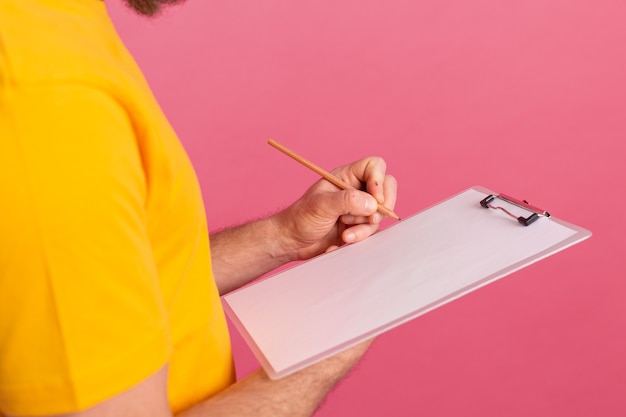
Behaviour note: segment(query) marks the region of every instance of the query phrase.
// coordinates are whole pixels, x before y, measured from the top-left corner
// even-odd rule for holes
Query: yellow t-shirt
[[[82,410],[132,387],[169,363],[169,400],[175,413],[232,384],[234,375],[228,331],[211,270],[205,211],[196,176],[184,151],[132,59],[117,36],[103,2],[92,0],[0,0],[0,414],[53,414]]]

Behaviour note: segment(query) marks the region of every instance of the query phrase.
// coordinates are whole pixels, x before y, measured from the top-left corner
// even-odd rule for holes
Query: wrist
[[[273,215],[264,220],[268,222],[267,229],[268,234],[266,235],[270,256],[285,263],[300,260],[298,247],[294,239],[290,237],[290,225],[288,220],[289,215],[286,213],[289,208]]]

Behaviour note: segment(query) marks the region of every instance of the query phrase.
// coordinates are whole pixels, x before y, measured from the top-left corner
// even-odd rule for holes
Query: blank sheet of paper
[[[223,301],[226,312],[247,342],[270,377],[280,378],[405,322],[493,281],[589,237],[591,233],[581,228],[553,218],[542,218],[526,228],[501,211],[482,208],[478,202],[493,192],[477,186],[400,222],[360,243],[346,246],[224,296]]]

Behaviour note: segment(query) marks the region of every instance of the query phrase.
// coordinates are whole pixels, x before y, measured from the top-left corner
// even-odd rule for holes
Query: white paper
[[[318,257],[264,280],[224,296],[225,309],[271,378],[279,378],[344,349],[381,333],[590,236],[588,231],[552,218],[541,218],[526,228],[501,211],[482,208],[479,203],[490,191],[481,188],[469,190],[402,221],[364,241]]]

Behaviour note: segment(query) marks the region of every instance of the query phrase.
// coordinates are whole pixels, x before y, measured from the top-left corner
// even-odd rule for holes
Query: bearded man
[[[211,251],[200,187],[188,157],[134,61],[119,38],[101,0],[0,0],[0,269],[0,416],[138,417],[185,416],[310,416],[326,395],[360,358],[370,343],[363,344],[280,380],[272,381],[260,370],[236,382],[229,338],[219,296],[287,262],[313,257],[347,242],[361,241],[376,231],[383,216],[377,210],[379,202],[392,209],[395,203],[397,186],[381,158],[368,157],[336,169],[334,173],[360,190],[363,183],[368,191],[340,190],[323,179],[310,187],[298,201],[274,215],[211,235]],[[153,16],[176,0],[126,0],[138,13]]]

